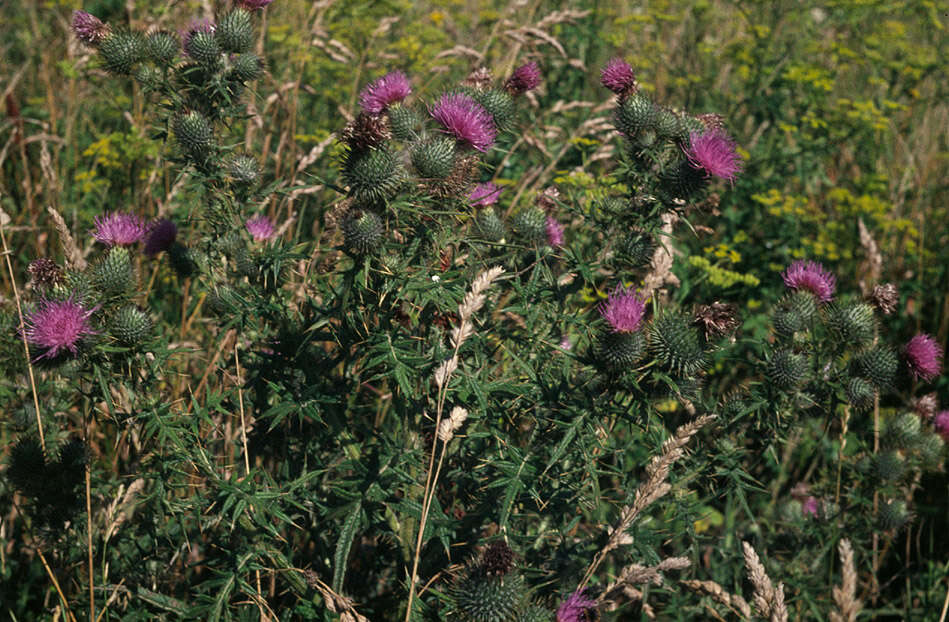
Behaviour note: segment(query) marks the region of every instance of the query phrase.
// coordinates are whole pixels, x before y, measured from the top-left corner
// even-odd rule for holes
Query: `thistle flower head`
[[[645,298],[638,293],[634,293],[629,289],[618,286],[609,295],[607,301],[601,304],[600,313],[610,326],[613,332],[620,333],[629,333],[637,331],[641,326],[645,313]]]
[[[72,17],[72,29],[74,34],[81,42],[91,46],[97,45],[105,36],[109,31],[109,27],[96,17],[87,12],[80,10],[74,10]]]
[[[245,226],[247,230],[251,235],[255,242],[265,241],[273,237],[275,233],[274,227],[268,217],[263,215],[259,215],[254,217],[250,218],[245,221]]]
[[[194,34],[199,32],[206,33],[213,33],[216,29],[216,25],[211,19],[194,19],[183,31],[179,31],[180,37],[182,41],[184,51],[187,53],[189,48],[190,42]]]
[[[170,219],[161,219],[151,224],[145,237],[144,250],[145,255],[152,257],[163,251],[165,251],[175,242],[177,234],[177,227]]]
[[[534,89],[541,83],[541,73],[538,65],[534,60],[515,69],[505,84],[506,89],[513,95],[521,94]]]
[[[238,3],[245,8],[251,10],[256,10],[261,9],[266,7],[274,1],[272,0],[239,0]]]
[[[467,196],[470,205],[475,206],[486,206],[496,203],[502,190],[500,186],[490,182],[479,183],[474,186]]]
[[[479,151],[486,151],[494,142],[496,135],[496,130],[492,117],[488,111],[469,96],[461,93],[449,93],[442,96],[429,111],[431,116],[443,126],[445,132],[454,136],[459,142],[467,144]]]
[[[142,219],[135,215],[119,212],[111,212],[103,216],[98,216],[94,218],[95,228],[93,234],[96,240],[108,246],[129,246],[136,243],[144,237],[146,230]]]
[[[802,514],[806,517],[817,517],[819,510],[819,503],[816,497],[812,496],[807,496],[802,503]]]
[[[623,95],[628,93],[635,87],[635,76],[632,68],[627,62],[622,59],[617,57],[610,60],[601,71],[601,84],[618,95]]]
[[[585,590],[579,590],[566,599],[560,606],[557,611],[556,622],[585,622],[590,619],[589,611],[596,611],[596,602],[586,597]]]
[[[800,260],[792,263],[782,275],[785,285],[789,288],[795,290],[805,290],[810,292],[820,301],[827,302],[832,299],[835,291],[836,281],[835,276],[819,263],[812,261],[804,261]]]
[[[868,297],[869,301],[881,311],[885,315],[889,315],[895,310],[899,300],[898,290],[895,284],[892,283],[876,284]]]
[[[360,93],[360,105],[363,111],[370,114],[379,114],[392,104],[404,100],[411,92],[411,86],[409,80],[403,72],[396,70],[385,75],[367,85]]]
[[[37,285],[43,287],[51,287],[61,282],[63,278],[63,271],[58,264],[47,258],[40,258],[30,262],[28,270],[32,280]]]
[[[556,248],[562,247],[564,243],[564,226],[559,223],[554,217],[548,215],[546,219],[546,224],[545,226],[548,244],[553,247]]]
[[[921,417],[925,419],[931,419],[935,414],[939,407],[938,399],[936,393],[931,392],[913,400],[912,404],[915,412]]]
[[[907,343],[904,350],[908,366],[913,376],[927,381],[931,380],[940,374],[943,354],[941,346],[928,334],[918,334]]]
[[[736,144],[725,132],[719,129],[714,129],[701,133],[690,133],[690,140],[689,145],[685,152],[689,162],[696,169],[704,170],[707,174],[729,181],[733,181],[742,169],[741,159],[736,150]]]
[[[933,422],[934,429],[939,434],[947,441],[949,441],[949,410],[942,411],[935,415]]]
[[[83,336],[94,334],[88,319],[96,309],[86,309],[71,296],[64,300],[54,300],[42,299],[34,310],[24,318],[25,328],[24,333],[28,342],[33,345],[47,350],[36,358],[54,358],[66,350],[76,355],[78,342]]]

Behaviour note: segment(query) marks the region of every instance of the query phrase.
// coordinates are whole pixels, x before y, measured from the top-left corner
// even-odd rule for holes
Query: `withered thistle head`
[[[895,310],[899,300],[898,290],[895,284],[892,283],[876,284],[868,297],[869,302],[879,309],[884,315],[889,315]]]
[[[921,418],[928,419],[932,418],[938,409],[939,408],[939,404],[937,396],[935,392],[931,392],[913,400],[913,409]]]
[[[485,67],[479,67],[471,72],[462,83],[462,85],[474,88],[482,91],[488,89],[493,81],[493,76],[491,70]]]
[[[707,130],[724,130],[724,120],[723,116],[717,113],[705,113],[697,116],[696,118],[704,125]]]
[[[507,574],[513,568],[514,562],[514,553],[506,543],[502,540],[498,540],[493,542],[487,546],[482,555],[482,566],[486,574],[493,576],[499,576]]]
[[[472,185],[474,178],[478,171],[479,157],[469,154],[456,158],[452,171],[446,178],[439,180],[433,180],[426,183],[427,188],[434,196],[449,197],[459,197],[467,194]]]
[[[556,202],[559,198],[560,194],[558,189],[554,186],[548,186],[535,198],[535,204],[546,212],[548,212],[556,207]]]
[[[47,258],[41,258],[32,261],[29,265],[28,270],[34,285],[46,288],[50,288],[61,282],[63,277],[63,270],[53,261]]]
[[[708,340],[725,336],[735,331],[741,323],[736,305],[716,301],[709,305],[697,305],[694,312],[694,322],[702,328]]]
[[[388,120],[385,115],[360,112],[355,118],[346,125],[341,134],[344,141],[354,150],[363,150],[378,146],[390,140],[392,135]]]

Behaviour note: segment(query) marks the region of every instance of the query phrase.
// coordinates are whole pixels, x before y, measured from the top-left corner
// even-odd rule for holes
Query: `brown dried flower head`
[[[462,85],[474,88],[483,91],[489,88],[493,81],[493,76],[491,70],[485,67],[479,67],[471,72],[462,83]]]
[[[487,546],[482,555],[482,566],[486,574],[492,576],[501,576],[507,574],[513,568],[514,562],[514,553],[506,543],[502,540],[498,540],[493,542]]]
[[[33,261],[29,264],[28,271],[31,277],[31,280],[34,285],[46,288],[52,287],[61,282],[63,277],[63,271],[55,262],[47,258],[41,258]]]
[[[341,135],[344,141],[354,150],[363,150],[381,145],[392,138],[387,115],[377,115],[361,112],[357,117],[348,123],[342,131]]]
[[[554,186],[548,186],[539,194],[537,196],[535,200],[536,205],[547,212],[554,210],[556,206],[556,202],[559,198],[560,194],[559,190]]]
[[[733,333],[740,324],[737,308],[734,304],[716,302],[709,305],[697,305],[694,314],[694,322],[704,330],[707,339],[718,338]]]
[[[883,313],[887,315],[891,314],[896,308],[899,301],[898,289],[894,283],[886,283],[884,284],[878,284],[874,286],[872,291],[868,297],[869,301]]]
[[[915,412],[922,418],[927,419],[931,419],[939,409],[939,404],[937,396],[934,391],[913,400],[913,407]]]

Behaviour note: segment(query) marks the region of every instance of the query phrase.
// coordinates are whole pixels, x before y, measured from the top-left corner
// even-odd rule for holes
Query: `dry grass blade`
[[[776,589],[772,582],[753,547],[747,542],[743,542],[743,553],[748,572],[749,579],[754,588],[753,603],[760,616],[769,619],[773,622],[786,622],[788,616],[786,606],[784,602],[783,584],[778,584]]]
[[[833,587],[832,594],[837,610],[830,613],[831,622],[855,622],[863,604],[856,597],[857,579],[852,546],[847,539],[842,539],[837,546],[842,568],[842,580],[841,585]]]
[[[61,214],[50,205],[47,209],[53,221],[60,238],[61,245],[64,253],[67,265],[81,271],[88,266],[66,223]]]
[[[751,607],[740,595],[732,594],[726,590],[719,584],[713,581],[689,580],[682,580],[680,583],[689,589],[709,596],[715,601],[727,607],[739,615],[746,619],[751,618],[752,614]]]
[[[643,510],[670,491],[671,487],[666,481],[672,464],[685,454],[684,448],[692,437],[704,427],[716,419],[717,415],[704,415],[677,429],[675,434],[663,443],[661,453],[653,457],[646,469],[647,478],[636,491],[633,502],[630,506],[626,506],[621,512],[619,521],[612,531],[608,542],[591,563],[577,589],[583,589],[608,553],[618,547],[624,539],[626,531]]]
[[[352,601],[348,598],[337,593],[328,585],[319,579],[315,572],[307,570],[304,574],[308,584],[319,592],[323,599],[326,607],[330,612],[339,614],[341,622],[369,622],[369,619],[357,612],[354,607]]]

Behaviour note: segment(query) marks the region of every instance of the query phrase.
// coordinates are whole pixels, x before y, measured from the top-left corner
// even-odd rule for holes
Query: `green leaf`
[[[332,584],[334,591],[341,592],[344,579],[349,552],[359,526],[362,508],[362,501],[360,500],[354,504],[353,509],[347,518],[340,534],[334,556],[334,574]]]

